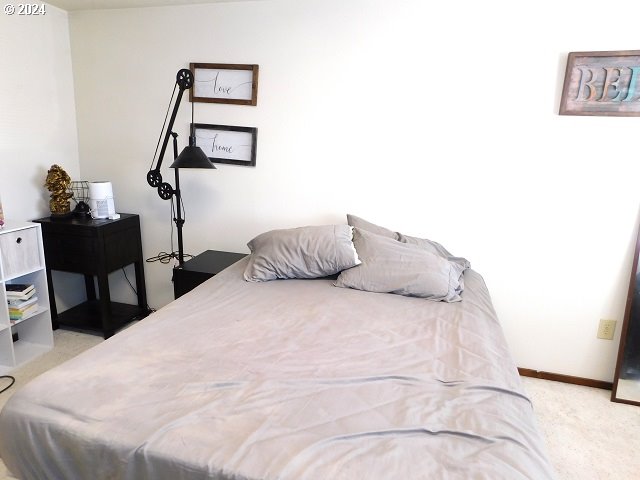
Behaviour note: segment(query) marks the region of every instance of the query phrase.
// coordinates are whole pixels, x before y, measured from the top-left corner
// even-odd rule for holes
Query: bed
[[[466,268],[461,302],[430,301],[419,297],[336,287],[336,277],[246,282],[247,257],[142,321],[30,382],[10,399],[0,415],[0,455],[10,471],[20,479],[125,479],[129,480],[254,479],[549,479],[554,477],[535,420],[531,403],[525,394],[481,275]]]

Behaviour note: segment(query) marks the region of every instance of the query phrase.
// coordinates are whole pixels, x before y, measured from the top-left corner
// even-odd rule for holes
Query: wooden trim
[[[541,371],[519,367],[518,371],[521,376],[530,377],[554,381],[603,389],[610,390],[612,389],[612,382],[603,381],[586,378],[567,375]]]
[[[611,401],[613,402],[626,404],[631,405],[640,406],[640,402],[638,401],[624,399],[615,397],[613,393],[612,396]]]

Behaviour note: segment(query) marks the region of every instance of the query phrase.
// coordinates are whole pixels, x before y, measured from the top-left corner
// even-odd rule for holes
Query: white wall
[[[62,166],[73,179],[79,176],[79,168],[75,108],[68,21],[67,12],[48,6],[47,15],[39,16],[0,15],[0,102],[0,194],[7,220],[25,221],[44,216],[49,214],[48,192],[44,186],[47,170],[56,163]]]
[[[427,2],[420,0],[271,0],[252,2],[72,13],[70,19],[82,173],[89,180],[109,179],[114,183],[117,210],[141,214],[145,256],[170,250],[170,209],[145,182],[176,74],[190,62],[255,63],[260,65],[258,107],[195,104],[196,122],[258,127],[257,168],[220,165],[216,171],[182,171],[181,180],[186,208],[185,242],[188,253],[217,249],[247,252],[246,241],[266,229],[344,221],[347,211],[404,233],[436,239],[457,255],[466,256],[486,279],[518,366],[611,381],[618,342],[595,339],[599,318],[622,319],[638,216],[636,180],[640,172],[637,149],[637,118],[563,117],[556,115],[568,51],[635,49],[640,3],[624,0],[614,23],[600,17],[601,3],[590,0],[558,2],[544,6],[501,1]],[[146,267],[150,305],[157,308],[171,300],[171,267],[150,262]],[[186,143],[190,109],[186,99],[176,121],[182,147]],[[122,280],[114,295],[133,297]],[[163,174],[173,183],[168,156]]]
[[[6,220],[19,222],[31,220],[49,215],[49,193],[44,185],[48,169],[54,164],[61,165],[74,181],[79,179],[78,145],[68,17],[65,11],[47,5],[46,14],[38,16],[0,15],[0,195]],[[82,300],[84,282],[78,276],[54,271],[55,292],[60,312]]]

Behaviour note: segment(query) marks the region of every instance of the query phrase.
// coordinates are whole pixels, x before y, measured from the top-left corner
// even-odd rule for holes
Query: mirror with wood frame
[[[636,405],[640,405],[640,272],[638,268],[638,261],[640,250],[640,232],[639,232],[636,244],[627,299],[623,324],[621,333],[619,349],[611,398],[611,401]]]

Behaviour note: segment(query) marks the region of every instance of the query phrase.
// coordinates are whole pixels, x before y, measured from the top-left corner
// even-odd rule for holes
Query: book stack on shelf
[[[11,324],[14,324],[27,318],[35,314],[38,310],[36,291],[34,285],[30,284],[7,284],[5,286],[7,299],[9,306],[9,313]]]

